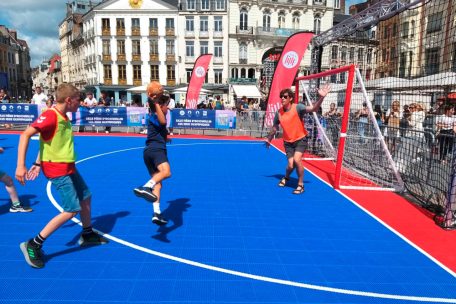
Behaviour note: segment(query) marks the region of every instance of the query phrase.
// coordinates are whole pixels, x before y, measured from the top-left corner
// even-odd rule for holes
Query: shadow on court
[[[39,201],[32,200],[37,197],[35,196],[37,195],[19,195],[19,200],[22,204],[23,206],[27,206],[31,207],[39,203],[37,202]],[[11,201],[9,198],[2,198],[1,200],[0,198],[0,202],[2,202],[6,201],[8,203],[0,205],[0,215],[2,215],[8,213],[11,205]],[[7,192],[5,190],[6,197],[8,196]]]
[[[92,218],[92,226],[94,229],[99,230],[105,233],[110,233],[113,229],[116,222],[119,218],[125,217],[131,213],[127,211],[121,211],[116,213],[97,216]],[[77,234],[77,235],[65,245],[70,246],[76,245],[79,238],[81,234]],[[73,222],[64,225],[63,228],[70,227],[77,225]]]
[[[175,199],[177,200],[168,201],[168,206],[162,213],[165,218],[172,222],[172,225],[169,226],[169,221],[167,226],[161,226],[157,231],[158,233],[151,237],[162,242],[169,243],[168,234],[173,231],[177,229],[183,225],[183,213],[187,211],[187,208],[191,207],[191,205],[187,203],[190,200],[187,198]]]

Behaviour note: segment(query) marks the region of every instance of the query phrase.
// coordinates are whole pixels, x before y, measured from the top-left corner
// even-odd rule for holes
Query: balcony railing
[[[111,34],[111,29],[109,28],[102,28],[102,35],[105,36],[110,36]]]
[[[326,6],[326,0],[313,0],[313,5],[320,6]]]
[[[120,61],[126,61],[126,55],[124,54],[117,54],[117,60]]]
[[[213,62],[217,64],[223,63],[223,57],[213,57]]]
[[[242,27],[240,26],[236,26],[236,34],[253,35],[253,27],[251,26]]]
[[[141,55],[139,54],[133,54],[132,57],[132,61],[141,61]]]
[[[265,27],[261,26],[256,28],[257,35],[267,36],[282,37],[288,37],[293,34],[299,31],[300,30],[288,28],[283,28]]]
[[[239,59],[239,64],[247,64],[247,59]]]
[[[229,83],[234,84],[236,83],[241,84],[255,84],[257,83],[257,79],[255,78],[230,78],[228,79]]]
[[[132,27],[131,32],[132,32],[132,36],[140,36],[140,28],[138,27]]]
[[[158,36],[158,28],[149,28],[149,35],[152,36]]]
[[[117,36],[125,36],[125,28],[117,28],[116,32]]]
[[[174,79],[167,79],[167,86],[175,86],[176,84],[176,80]]]
[[[159,59],[159,58],[158,54],[150,54],[150,61],[158,61]]]
[[[107,85],[112,85],[112,78],[104,78],[104,84]]]
[[[185,37],[188,38],[195,37],[195,35],[194,31],[185,31]]]
[[[166,28],[165,35],[168,36],[175,36],[175,29],[173,28]]]
[[[166,61],[169,62],[174,62],[175,60],[175,54],[166,54]]]
[[[109,54],[103,54],[103,58],[102,56],[103,61],[111,61],[111,55]]]
[[[141,79],[133,79],[133,85],[135,86],[139,86],[143,83],[141,83]]]
[[[121,85],[126,85],[127,84],[127,80],[125,79],[120,79],[118,81],[120,86]]]
[[[213,37],[216,38],[224,37],[223,36],[223,32],[221,31],[214,31],[213,33]]]
[[[199,37],[202,38],[208,38],[209,36],[209,32],[207,31],[200,31],[199,33]]]

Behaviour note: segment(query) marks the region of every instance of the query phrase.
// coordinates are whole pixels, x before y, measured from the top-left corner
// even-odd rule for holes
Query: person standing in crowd
[[[46,101],[47,103],[48,98],[42,91],[41,87],[38,84],[35,88],[35,93],[32,98],[32,102],[30,103],[38,105],[46,106]]]
[[[98,102],[98,106],[108,107],[111,106],[111,101],[112,101],[110,97],[108,96],[106,91],[102,91]],[[110,133],[111,131],[111,126],[106,126],[105,129],[105,133]]]
[[[328,134],[330,135],[330,139],[332,143],[333,147],[336,147],[339,136],[339,132],[340,122],[341,113],[338,110],[335,103],[331,103],[330,106],[329,110],[324,113],[323,116],[325,119],[327,124]]]
[[[283,130],[283,138],[287,161],[285,175],[280,181],[277,186],[284,187],[289,180],[291,174],[296,167],[298,177],[298,183],[297,188],[291,193],[296,194],[300,194],[304,192],[303,175],[304,177],[304,167],[302,163],[302,155],[305,150],[306,145],[305,138],[308,133],[303,124],[303,118],[304,114],[314,112],[318,110],[327,94],[331,91],[329,84],[325,84],[323,87],[319,88],[318,93],[320,96],[319,100],[310,106],[306,106],[300,103],[295,105],[294,101],[294,93],[290,88],[284,89],[280,92],[280,96],[282,103],[282,107],[276,112],[272,128],[267,137],[266,147],[269,148],[271,140],[275,134],[279,129],[279,124]]]
[[[73,134],[71,123],[66,114],[68,112],[76,112],[79,106],[80,96],[79,90],[71,84],[63,83],[57,89],[56,97],[57,103],[54,107],[42,113],[37,120],[30,125],[20,136],[16,171],[15,178],[24,186],[26,180],[33,180],[38,176],[40,169],[60,194],[63,211],[49,221],[41,231],[33,238],[20,244],[20,248],[28,264],[35,268],[43,268],[45,264],[42,249],[43,244],[48,237],[60,227],[79,213],[83,228],[79,241],[80,246],[98,245],[107,243],[108,241],[93,231],[91,224],[91,193],[75,166],[76,157]],[[36,161],[28,172],[25,164],[27,151],[31,137],[40,132],[40,151]]]
[[[153,204],[153,213],[152,222],[157,225],[166,225],[168,221],[162,216],[160,208],[160,194],[162,186],[162,181],[171,176],[170,166],[167,155],[167,150],[166,145],[168,132],[166,126],[166,115],[168,108],[169,96],[163,95],[163,88],[156,82],[152,82],[148,85],[147,92],[150,104],[149,111],[150,116],[147,125],[147,133],[146,146],[143,153],[144,162],[150,175],[150,179],[142,186],[135,188],[133,191],[136,196],[141,197]],[[156,90],[159,85],[160,90]]]
[[[166,115],[167,125],[169,135],[174,135],[173,132],[173,128],[171,126],[171,109],[172,111],[175,107],[175,100],[172,98],[170,98],[168,106],[168,110]]]
[[[9,211],[13,213],[22,212],[31,212],[32,208],[25,206],[22,205],[18,197],[17,191],[12,178],[5,172],[1,170],[0,171],[0,181],[4,184],[7,191],[11,200],[11,205]],[[4,153],[4,148],[0,147],[0,154]]]
[[[6,89],[0,89],[0,102],[3,103],[10,103],[11,98],[10,97],[8,94]]]
[[[93,94],[93,92],[89,91],[88,93],[87,91],[86,98],[84,100],[84,106],[87,107],[92,108],[97,106],[97,101]]]
[[[454,115],[455,111],[453,105],[445,105],[444,108],[444,115],[438,116],[436,121],[437,127],[437,137],[439,144],[439,149],[440,155],[439,159],[441,163],[446,163],[446,159],[447,155],[453,151],[453,147],[456,133],[456,118]]]

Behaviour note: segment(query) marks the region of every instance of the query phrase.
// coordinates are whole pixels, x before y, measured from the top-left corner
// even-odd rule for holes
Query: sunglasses
[[[280,95],[280,98],[289,98],[289,95]]]

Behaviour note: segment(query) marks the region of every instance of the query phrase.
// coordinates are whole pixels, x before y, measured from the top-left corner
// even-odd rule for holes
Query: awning
[[[238,98],[240,98],[244,96],[252,98],[262,98],[262,96],[256,85],[232,85],[232,87],[234,91]]]

